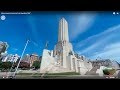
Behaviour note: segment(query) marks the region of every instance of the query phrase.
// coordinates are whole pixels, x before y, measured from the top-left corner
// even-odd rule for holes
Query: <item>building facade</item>
[[[19,58],[20,60],[20,56],[16,54],[15,55],[9,54],[7,55],[2,58],[2,62],[16,62]]]
[[[5,42],[1,42],[0,40],[0,56],[2,52],[3,53],[4,53],[8,47],[8,44]]]
[[[111,67],[117,69],[119,68],[119,63],[116,61],[112,61],[109,59],[101,59],[97,60],[91,61],[93,67],[97,67],[95,66],[101,67],[99,66]]]
[[[34,54],[30,55],[30,68],[33,64],[33,62],[39,60],[39,56],[37,54]]]
[[[24,62],[30,63],[30,55],[28,54],[26,54],[22,59],[23,63]]]

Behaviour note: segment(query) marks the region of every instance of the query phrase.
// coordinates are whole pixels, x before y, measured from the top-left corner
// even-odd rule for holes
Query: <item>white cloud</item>
[[[81,47],[84,46],[87,43],[91,41],[98,41],[100,39],[100,40],[104,40],[105,39],[108,40],[105,37],[112,37],[114,34],[113,33],[117,33],[117,31],[120,31],[120,25],[115,26],[108,28],[108,29],[101,33],[89,37],[88,38],[78,43],[77,43],[76,47]],[[99,43],[97,42],[96,44]],[[112,35],[111,35],[112,34]],[[111,36],[110,35],[111,35]],[[95,45],[94,46],[95,46]]]
[[[118,43],[115,43],[105,47],[104,50],[108,50],[115,49],[119,49],[120,47],[120,42],[116,42]]]
[[[73,26],[70,32],[70,40],[74,40],[75,39],[82,33],[89,29],[93,24],[95,20],[96,15],[94,12],[93,14],[89,13],[81,13],[80,15],[76,16],[77,21],[76,19],[76,25]]]
[[[13,48],[14,51],[18,51],[18,49],[17,48]]]
[[[99,56],[100,57],[104,58],[108,58],[120,61],[120,41],[119,43],[115,43],[105,47],[103,51],[99,52],[97,52],[94,56],[90,57],[90,58],[94,59]]]
[[[115,59],[119,60],[120,58],[120,53],[119,55],[120,51],[120,39],[119,41],[120,35],[120,25],[115,25],[117,26],[114,26],[108,29],[103,32],[93,36],[87,38],[87,39],[80,42],[79,42],[76,46],[80,48],[85,45],[89,43],[90,42],[91,42],[93,43],[86,48],[78,51],[78,53],[82,54],[86,54],[89,58],[93,59],[94,57],[94,59],[98,57],[107,58]]]
[[[114,39],[112,38],[118,38],[120,35],[119,36],[120,29],[120,25],[118,25],[113,27],[112,27],[108,29],[103,32],[93,36],[87,38],[87,39],[80,42],[76,45],[76,47],[80,47],[79,48],[88,43],[89,42],[93,41],[94,43],[92,45],[81,51],[81,53],[85,53],[94,49],[98,47],[104,46],[104,45],[109,43],[107,42],[112,42],[110,41]]]

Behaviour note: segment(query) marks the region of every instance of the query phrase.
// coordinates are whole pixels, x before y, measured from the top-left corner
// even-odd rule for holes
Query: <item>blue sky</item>
[[[31,12],[31,14],[21,15],[23,14],[5,14],[6,19],[4,20],[0,20],[0,41],[8,42],[9,46],[9,47],[7,51],[9,54],[16,54],[21,55],[23,49],[25,45],[27,39],[28,39],[32,40],[29,43],[25,52],[25,54],[30,53],[28,54],[37,53],[38,55],[42,55],[42,52],[45,46],[46,41],[49,41],[48,49],[52,50],[57,42],[58,38],[58,28],[59,20],[63,17],[68,21],[69,29],[69,35],[70,41],[73,45],[73,50],[81,55],[85,55],[87,58],[94,59],[99,58],[97,57],[104,58],[109,58],[115,60],[120,61],[120,15],[113,15],[113,14],[112,10],[111,12]]]

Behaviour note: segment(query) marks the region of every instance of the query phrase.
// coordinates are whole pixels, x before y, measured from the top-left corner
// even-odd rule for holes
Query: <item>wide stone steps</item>
[[[97,69],[101,68],[99,67],[101,66],[97,66],[93,67],[90,71],[87,71],[85,75],[98,75],[100,74],[96,73]]]

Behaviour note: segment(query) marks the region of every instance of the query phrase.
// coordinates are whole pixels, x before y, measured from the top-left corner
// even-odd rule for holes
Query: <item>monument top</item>
[[[60,21],[60,22],[64,20],[65,21],[67,22],[65,18],[63,16]]]
[[[59,30],[58,37],[58,41],[69,41],[68,28],[68,24],[66,20],[64,20],[66,19],[62,17],[59,23]]]

